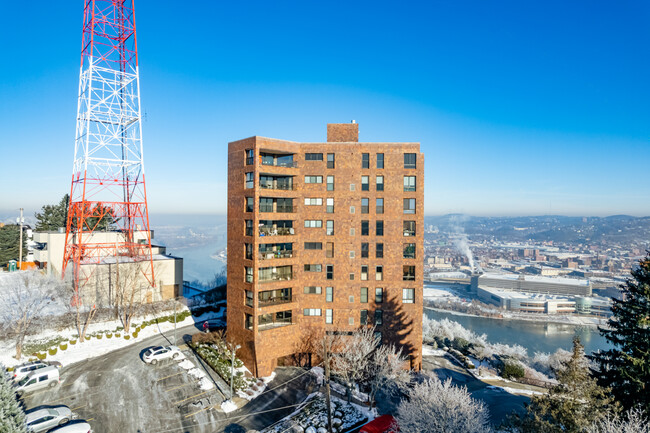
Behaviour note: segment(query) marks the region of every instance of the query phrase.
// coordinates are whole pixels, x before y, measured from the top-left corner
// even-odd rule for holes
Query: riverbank
[[[445,309],[428,306],[424,306],[425,310],[447,313],[457,316],[474,317],[486,319],[507,320],[529,321],[539,323],[551,323],[565,325],[589,327],[595,329],[599,326],[606,327],[606,319],[593,317],[577,316],[570,316],[534,315],[516,314],[504,312],[499,316],[485,316],[477,314],[472,314],[460,312],[450,309]]]

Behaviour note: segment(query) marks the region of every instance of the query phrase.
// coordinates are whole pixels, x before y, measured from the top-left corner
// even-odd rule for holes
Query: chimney
[[[353,119],[351,123],[327,124],[327,142],[358,142],[358,124]]]

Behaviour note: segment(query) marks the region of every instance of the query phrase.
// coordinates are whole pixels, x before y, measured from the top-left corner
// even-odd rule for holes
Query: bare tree
[[[35,321],[45,315],[57,309],[57,294],[60,287],[60,280],[45,276],[39,271],[33,271],[16,272],[3,277],[1,281],[2,286],[2,299],[0,303],[0,316],[2,320],[2,327],[9,337],[14,338],[16,351],[15,358],[20,359],[25,338]]]
[[[489,414],[485,405],[471,397],[466,388],[461,388],[451,385],[451,378],[443,383],[435,377],[416,385],[411,391],[408,399],[403,399],[398,408],[397,415],[400,431],[404,433],[488,433],[493,431],[488,424]]]
[[[148,298],[152,293],[143,272],[143,267],[149,263],[143,262],[128,262],[122,263],[118,260],[115,267],[114,286],[114,303],[125,334],[129,333],[131,324],[133,318],[140,313]]]
[[[342,339],[342,346],[333,357],[332,369],[332,373],[345,382],[348,393],[348,402],[350,402],[352,389],[353,385],[365,381],[369,372],[373,353],[380,344],[380,340],[375,337],[375,326],[371,327],[363,327],[356,330],[349,336]]]
[[[406,387],[411,379],[410,371],[405,368],[407,359],[402,353],[402,349],[396,349],[394,345],[379,346],[372,355],[368,371],[368,384],[370,387],[369,402],[372,408],[377,393],[381,388],[389,394],[394,396],[396,392]]]
[[[587,428],[587,433],[650,433],[650,422],[641,409],[631,409],[624,413],[624,417],[614,416],[609,416],[592,424],[591,426]]]

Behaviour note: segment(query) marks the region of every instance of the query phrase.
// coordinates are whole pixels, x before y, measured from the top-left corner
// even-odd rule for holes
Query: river
[[[445,318],[456,322],[477,334],[486,334],[487,340],[491,343],[518,344],[527,349],[529,356],[533,356],[535,352],[554,352],[559,348],[571,351],[574,334],[579,336],[587,354],[597,350],[610,348],[609,344],[598,332],[596,328],[562,324],[510,319],[502,319],[462,315],[425,309],[424,314],[431,319],[440,320]]]

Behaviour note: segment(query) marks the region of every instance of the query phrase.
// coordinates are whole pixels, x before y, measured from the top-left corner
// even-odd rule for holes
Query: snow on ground
[[[221,409],[226,413],[232,412],[238,409],[236,404],[231,400],[224,400],[221,405]]]
[[[490,385],[486,388],[496,390],[502,390],[511,394],[516,394],[532,396],[535,395],[544,395],[544,393],[542,392],[527,389],[523,389],[507,387],[503,387]]]
[[[206,376],[206,373],[202,370],[198,368],[194,368],[190,370],[189,369],[188,374],[198,379],[200,379]]]
[[[187,359],[181,362],[180,362],[179,366],[184,369],[189,371],[195,368],[195,365],[191,361]]]
[[[215,386],[213,382],[207,377],[204,377],[199,380],[199,385],[200,389],[206,391],[215,388]]]
[[[432,285],[424,285],[423,294],[424,298],[434,300],[438,300],[447,299],[451,300],[460,301],[460,299],[453,290],[445,287]]]
[[[276,375],[275,370],[271,375],[266,377],[262,377],[261,379],[264,383],[268,385],[271,381],[273,381]]]
[[[422,353],[425,357],[426,355],[431,356],[444,356],[447,352],[441,349],[435,349],[431,346],[424,344],[423,343],[422,349]]]
[[[113,332],[113,337],[109,338],[105,335],[100,339],[93,337],[81,343],[77,340],[76,344],[70,344],[68,340],[76,340],[77,328],[68,328],[61,331],[45,330],[33,336],[29,336],[26,342],[47,340],[58,337],[65,339],[61,344],[67,344],[67,350],[63,350],[59,347],[55,355],[47,355],[46,361],[57,361],[65,365],[100,356],[110,352],[130,345],[157,334],[164,333],[169,336],[173,334],[174,323],[166,322],[150,325],[140,330],[137,338],[125,339],[123,331],[116,331],[122,335],[118,338],[114,330],[121,326],[121,321],[112,321],[92,323],[88,328],[87,335],[97,332]],[[15,342],[11,340],[0,341],[0,362],[6,367],[14,366],[24,363],[30,358],[30,354],[24,354],[20,360],[16,360],[13,356],[15,352]],[[208,312],[196,317],[191,316],[176,324],[177,328],[193,325],[196,322],[222,316],[222,312],[216,314]],[[154,316],[147,316],[134,320],[133,324],[139,324],[144,321],[154,319]],[[132,326],[131,332],[132,334],[136,326]],[[177,312],[185,311],[186,309]]]

